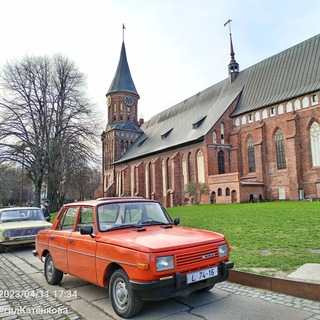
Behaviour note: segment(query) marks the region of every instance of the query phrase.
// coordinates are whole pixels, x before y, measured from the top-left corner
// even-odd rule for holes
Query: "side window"
[[[78,207],[71,207],[67,209],[67,210],[64,214],[63,218],[60,220],[59,229],[62,230],[68,230],[72,231],[76,217],[78,209]]]
[[[79,219],[76,230],[79,231],[82,226],[90,226],[94,227],[94,219],[93,208],[91,207],[82,207],[81,210],[79,217]]]

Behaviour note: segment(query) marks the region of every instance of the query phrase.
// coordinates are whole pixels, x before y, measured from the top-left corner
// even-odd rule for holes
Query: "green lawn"
[[[225,205],[201,205],[167,208],[172,218],[180,217],[181,221],[180,225],[205,229],[214,231],[224,234],[227,238],[232,249],[231,258],[235,263],[235,269],[263,274],[271,276],[290,273],[305,263],[320,263],[320,202],[267,202],[265,203],[231,204]]]

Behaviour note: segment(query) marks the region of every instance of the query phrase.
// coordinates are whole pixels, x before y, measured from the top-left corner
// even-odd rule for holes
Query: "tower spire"
[[[122,29],[123,43],[124,41],[124,30],[126,29],[124,24],[122,24]]]
[[[235,59],[235,55],[233,45],[231,29],[231,19],[229,19],[224,25],[224,26],[229,25],[229,29],[230,45],[230,52],[231,60],[228,66],[228,70],[230,82],[233,82],[236,78],[239,72],[239,65],[236,61]]]

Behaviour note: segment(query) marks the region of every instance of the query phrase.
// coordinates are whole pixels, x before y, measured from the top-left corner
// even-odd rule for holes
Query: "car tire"
[[[51,285],[55,285],[60,283],[63,277],[63,272],[55,268],[53,260],[50,254],[48,253],[46,256],[44,266],[44,270],[45,276],[47,283]]]
[[[0,253],[1,253],[5,252],[6,248],[4,245],[0,244]]]
[[[133,290],[128,277],[124,270],[118,268],[112,275],[110,280],[109,289],[109,294],[111,301],[112,306],[117,315],[124,318],[128,318],[132,317],[140,312],[143,303],[142,300],[137,293]]]

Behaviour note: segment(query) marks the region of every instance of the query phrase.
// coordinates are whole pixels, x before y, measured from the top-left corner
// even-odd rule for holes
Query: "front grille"
[[[210,247],[212,248],[207,248],[202,250],[192,251],[182,254],[177,254],[176,257],[176,264],[177,268],[186,267],[186,266],[191,267],[195,264],[201,263],[210,264],[214,263],[219,257],[219,252],[217,247],[215,248],[214,248]]]
[[[37,235],[39,231],[43,229],[43,228],[39,227],[41,228],[37,227],[39,228],[33,228],[19,229],[11,230],[10,229],[11,233],[10,237],[19,237],[26,236]]]

